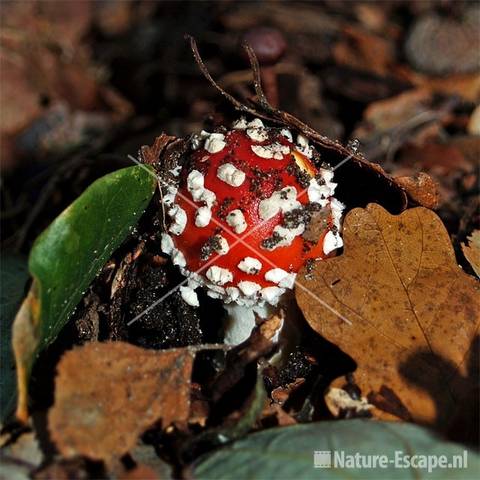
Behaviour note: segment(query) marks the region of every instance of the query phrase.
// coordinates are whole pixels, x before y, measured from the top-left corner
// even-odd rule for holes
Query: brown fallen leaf
[[[43,465],[27,478],[31,478],[33,480],[58,480],[81,479],[89,478],[90,476],[89,466],[87,460],[79,457],[70,459],[64,459],[57,456],[55,459]],[[102,478],[104,473],[103,465],[98,467],[95,478]]]
[[[68,352],[61,359],[55,384],[55,403],[48,415],[48,424],[52,439],[63,457],[84,456],[109,463],[131,450],[142,433],[159,419],[165,427],[176,421],[185,421],[189,416],[190,379],[194,355],[188,349],[177,349],[157,351],[143,349],[124,342],[104,343],[91,343]]]
[[[450,145],[459,149],[464,158],[467,162],[473,166],[480,166],[480,135],[470,135],[466,136],[458,136],[451,139]]]
[[[398,64],[393,67],[394,72],[400,79],[413,85],[418,88],[428,91],[433,94],[451,96],[453,95],[461,97],[465,100],[473,103],[478,102],[480,95],[480,78],[477,72],[466,74],[453,74],[446,76],[438,76],[434,77],[423,74],[410,68],[404,64]]]
[[[364,154],[372,161],[383,159],[383,163],[392,162],[397,151],[406,144],[421,145],[438,139],[440,130],[451,118],[451,112],[456,103],[455,99],[447,98],[437,101],[431,91],[426,88],[418,88],[405,91],[395,96],[370,103],[363,113],[363,120],[352,133],[352,137],[360,140]]]
[[[462,250],[465,257],[468,261],[479,278],[480,276],[480,230],[474,230],[468,238],[468,245],[462,243]]]
[[[388,391],[405,406],[413,420],[424,423],[436,423],[439,428],[448,429],[448,419],[456,404],[460,406],[463,398],[469,395],[468,388],[475,382],[466,378],[471,366],[470,350],[478,330],[480,316],[479,312],[480,284],[459,268],[446,230],[440,220],[433,212],[423,208],[411,209],[398,216],[393,216],[376,204],[369,204],[366,209],[354,209],[347,215],[344,225],[344,252],[341,256],[317,263],[314,272],[305,278],[306,271],[298,275],[298,281],[311,292],[320,298],[344,318],[325,308],[302,289],[296,289],[297,301],[310,325],[318,332],[354,358],[358,365],[355,377],[364,395],[370,399],[383,390]]]
[[[365,110],[363,116],[364,120],[369,128],[375,131],[387,132],[392,129],[398,129],[400,125],[404,129],[406,124],[413,121],[427,113],[434,113],[431,107],[432,101],[430,92],[426,89],[413,89],[401,93],[393,97],[371,103]],[[355,138],[361,135],[363,131],[359,130],[354,134]]]
[[[343,28],[341,39],[335,45],[333,49],[333,55],[337,64],[344,65],[361,70],[366,70],[379,75],[384,75],[389,73],[389,68],[395,62],[394,53],[393,42],[365,30],[348,25]]]
[[[419,86],[427,88],[433,93],[448,95],[457,95],[471,102],[478,102],[480,95],[480,78],[477,72],[472,74],[455,75],[444,77],[427,77],[417,76],[415,83]]]
[[[397,157],[399,167],[396,172],[396,180],[407,192],[410,198],[414,200],[415,204],[429,208],[442,208],[453,205],[457,196],[460,182],[468,191],[468,182],[475,183],[476,178],[474,164],[470,157],[474,155],[477,146],[471,137],[460,137],[456,142],[442,143],[433,142],[422,145],[407,145],[401,148]],[[421,170],[430,176],[430,180],[425,174],[409,180],[401,177],[406,174],[411,175],[412,171],[417,171]],[[439,204],[434,204],[436,199]]]
[[[398,184],[404,188],[410,198],[419,205],[432,209],[436,208],[438,205],[440,196],[436,182],[427,174],[422,171],[413,177],[407,176],[396,177],[395,180]]]

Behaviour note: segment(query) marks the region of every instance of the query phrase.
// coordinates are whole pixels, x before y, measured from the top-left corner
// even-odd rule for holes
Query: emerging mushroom
[[[222,299],[229,316],[225,334],[225,343],[239,343],[247,338],[255,324],[255,314],[265,317],[270,307],[278,306],[286,291],[293,288],[297,272],[307,261],[324,257],[343,245],[339,232],[343,206],[334,196],[333,170],[327,165],[316,168],[321,162],[319,155],[304,136],[299,135],[294,139],[291,132],[284,128],[265,127],[259,118],[248,122],[243,118],[234,123],[232,130],[213,133],[202,132],[191,140],[191,151],[181,166],[171,171],[177,178],[178,187],[170,187],[162,199],[170,222],[167,232],[162,234],[161,248],[188,279],[188,284],[179,288],[183,299],[192,306],[199,306],[195,289],[204,287],[210,297]],[[313,235],[310,227],[314,224],[318,228]]]

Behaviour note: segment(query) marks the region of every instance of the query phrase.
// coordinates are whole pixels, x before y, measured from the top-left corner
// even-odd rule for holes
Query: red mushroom
[[[199,306],[195,288],[204,287],[210,297],[222,299],[232,321],[226,335],[226,342],[238,342],[248,337],[255,323],[254,313],[269,305],[277,305],[283,293],[294,286],[296,274],[307,260],[326,257],[331,251],[343,245],[339,232],[343,205],[333,197],[336,185],[333,181],[333,171],[326,165],[319,169],[314,166],[313,156],[318,154],[301,134],[294,139],[289,129],[267,127],[258,119],[248,122],[243,118],[233,124],[233,130],[214,133],[203,132],[192,139],[192,151],[181,170],[175,169],[179,179],[178,190],[171,188],[164,197],[170,222],[167,232],[162,234],[162,250],[171,257],[188,279],[187,285],[180,288],[183,299],[192,306]],[[309,241],[303,236],[313,215],[320,210],[327,213],[326,228],[316,242]],[[243,320],[233,322],[239,311]]]

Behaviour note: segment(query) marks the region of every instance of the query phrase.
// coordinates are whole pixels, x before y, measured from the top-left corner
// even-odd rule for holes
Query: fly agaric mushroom
[[[248,122],[243,118],[234,123],[232,130],[213,133],[202,132],[192,138],[190,153],[181,166],[171,171],[177,178],[177,187],[169,187],[163,200],[170,222],[167,232],[162,234],[161,247],[187,278],[186,285],[180,287],[181,296],[190,305],[199,306],[196,289],[203,286],[210,297],[221,299],[229,315],[225,336],[225,343],[239,343],[247,338],[255,324],[255,313],[264,317],[269,306],[276,307],[286,290],[293,288],[297,271],[309,260],[323,258],[343,245],[339,232],[343,206],[334,196],[333,170],[326,164],[317,169],[319,155],[304,136],[298,135],[294,141],[292,133],[284,128],[265,127],[259,118]],[[323,218],[323,227],[313,240],[307,234],[312,218]]]

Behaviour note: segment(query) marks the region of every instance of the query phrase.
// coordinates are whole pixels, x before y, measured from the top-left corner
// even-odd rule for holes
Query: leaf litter
[[[435,424],[442,430],[448,429],[455,410],[460,410],[474,387],[466,382],[456,384],[459,377],[466,377],[473,372],[467,372],[468,363],[475,351],[474,347],[480,319],[480,284],[458,267],[450,241],[443,225],[434,213],[421,207],[409,210],[394,217],[378,205],[372,204],[365,209],[354,209],[347,216],[344,223],[344,254],[336,258],[316,263],[314,271],[307,279],[300,273],[300,282],[309,290],[321,298],[352,323],[346,323],[338,316],[317,303],[302,289],[296,289],[297,300],[307,320],[316,331],[353,357],[358,366],[355,377],[365,396],[371,401],[385,388],[404,405],[410,418],[420,423]],[[390,413],[402,417],[391,402]]]
[[[418,3],[370,5],[335,2],[327,7],[272,5],[223,7],[207,34],[198,34],[202,51],[206,50],[211,73],[255,113],[307,133],[325,160],[335,165],[354,153],[353,157],[336,172],[347,208],[363,207],[374,201],[393,213],[418,205],[436,209],[449,231],[459,264],[473,274],[460,246],[479,225],[473,196],[478,192],[478,141],[474,107],[479,98],[479,76],[469,68],[470,47],[464,56],[437,54],[443,50],[425,32],[445,16],[451,18],[442,38],[453,37],[458,25],[471,24],[463,6],[420,7]],[[436,377],[429,383],[447,384],[452,392],[472,392],[462,415],[451,415],[449,437],[464,441],[475,420],[475,351],[465,352],[465,361],[459,367],[448,338],[437,339],[439,355],[433,358],[420,340],[411,354],[375,338],[378,365],[392,363],[394,376],[388,367],[380,385],[374,385],[373,374],[361,364],[371,349],[362,336],[324,336],[316,322],[331,323],[324,310],[317,312],[317,322],[299,320],[297,344],[280,365],[268,361],[277,349],[256,334],[244,345],[227,353],[219,345],[212,351],[197,352],[191,378],[188,419],[165,428],[160,417],[142,436],[121,460],[105,472],[85,457],[46,459],[46,467],[36,474],[37,478],[85,476],[150,476],[154,472],[162,478],[192,473],[178,470],[200,452],[220,446],[223,438],[252,437],[248,432],[315,420],[315,449],[322,436],[316,426],[331,418],[353,418],[370,415],[426,422],[445,432],[441,419],[420,418],[410,401],[416,388],[420,406],[433,404],[442,415],[449,398],[441,389],[424,392],[432,361],[452,382]],[[18,85],[23,94],[10,97],[11,128],[3,128],[13,165],[18,159],[14,146],[24,146],[40,126],[49,127],[29,151],[34,158],[49,162],[43,153],[61,151],[66,143],[78,145],[86,125],[105,133],[120,120],[125,128],[108,144],[85,154],[95,158],[90,167],[76,158],[85,187],[103,154],[133,150],[125,147],[124,136],[137,147],[154,137],[141,129],[183,134],[217,127],[239,116],[227,109],[211,114],[217,99],[185,62],[183,47],[164,48],[158,30],[169,39],[192,30],[188,25],[177,35],[178,16],[168,15],[176,8],[128,2],[83,6],[76,16],[60,9],[61,22],[48,7],[37,10],[25,6],[28,37],[43,24],[63,31],[53,43],[60,51],[49,50],[42,27],[34,44],[39,57],[31,64],[42,71],[49,62],[61,67],[45,74],[53,104],[38,107],[39,86],[26,85],[17,66],[9,70],[8,88]],[[74,343],[116,340],[167,353],[171,348],[219,341],[220,310],[213,300],[202,298],[200,311],[193,311],[175,295],[127,329],[125,320],[142,312],[181,280],[158,250],[157,235],[163,225],[157,196],[135,230],[116,251],[87,290],[69,323]],[[281,112],[265,104],[261,91],[250,89],[251,71],[229,72],[238,55],[238,40],[245,30],[263,20],[282,29],[290,49],[278,67]],[[140,157],[155,168],[168,169],[167,157],[180,156],[183,140],[161,134],[153,146],[143,148]],[[465,279],[449,252],[439,280],[451,274],[453,298],[460,296]],[[38,225],[23,227],[19,244],[27,246],[58,212],[46,212]],[[406,243],[413,258],[417,252],[413,219],[403,220],[409,233],[394,235],[396,248]],[[440,312],[455,319],[451,326],[459,337],[471,338],[471,333],[457,320],[463,309],[457,301]],[[366,222],[364,235],[371,239],[371,250],[363,249],[363,263],[371,266],[374,252],[383,251]],[[391,268],[376,290],[387,294],[399,284]],[[344,148],[330,138],[361,139],[360,150],[373,165],[352,148]],[[422,37],[427,57],[411,48],[407,59],[400,49]],[[60,198],[60,205],[66,206],[62,188],[56,188],[39,203]],[[358,441],[375,430],[373,422],[360,422]],[[52,403],[41,403],[33,390],[32,412],[46,411]],[[21,53],[21,68],[31,56],[22,42],[10,44]],[[318,264],[317,269],[348,259],[348,243],[342,255]],[[36,361],[40,371],[53,352],[47,348]],[[177,469],[173,474],[151,459],[150,454]],[[298,448],[294,433],[278,443]],[[352,291],[369,283],[371,278],[359,277]],[[66,118],[59,128],[51,128],[51,119]],[[139,114],[128,120],[131,101]],[[445,249],[450,244],[445,232],[439,235]],[[347,438],[355,434],[354,424],[347,424]],[[271,430],[273,439],[280,439],[283,429]],[[139,448],[148,448],[147,460],[137,454]],[[442,78],[428,73],[439,68],[444,72]],[[452,38],[452,50],[465,40]],[[409,319],[409,302],[400,303]],[[65,135],[65,125],[73,125],[72,135]],[[62,350],[61,335],[52,346]],[[33,375],[41,390],[49,387]],[[441,331],[446,320],[434,318]],[[14,231],[20,214],[8,227]],[[212,440],[199,446],[201,437]],[[300,118],[321,133],[313,132]],[[412,378],[413,366],[421,366]],[[184,451],[194,445],[196,453]],[[397,334],[396,343],[406,338]],[[413,25],[418,39],[412,38]]]
[[[55,391],[55,402],[49,413],[48,422],[51,437],[59,451],[66,459],[81,455],[94,460],[103,460],[108,463],[130,451],[135,445],[140,435],[149,427],[160,421],[164,429],[174,422],[184,422],[188,419],[190,403],[190,380],[194,356],[188,349],[155,351],[143,349],[124,342],[90,343],[66,353],[59,362]]]

